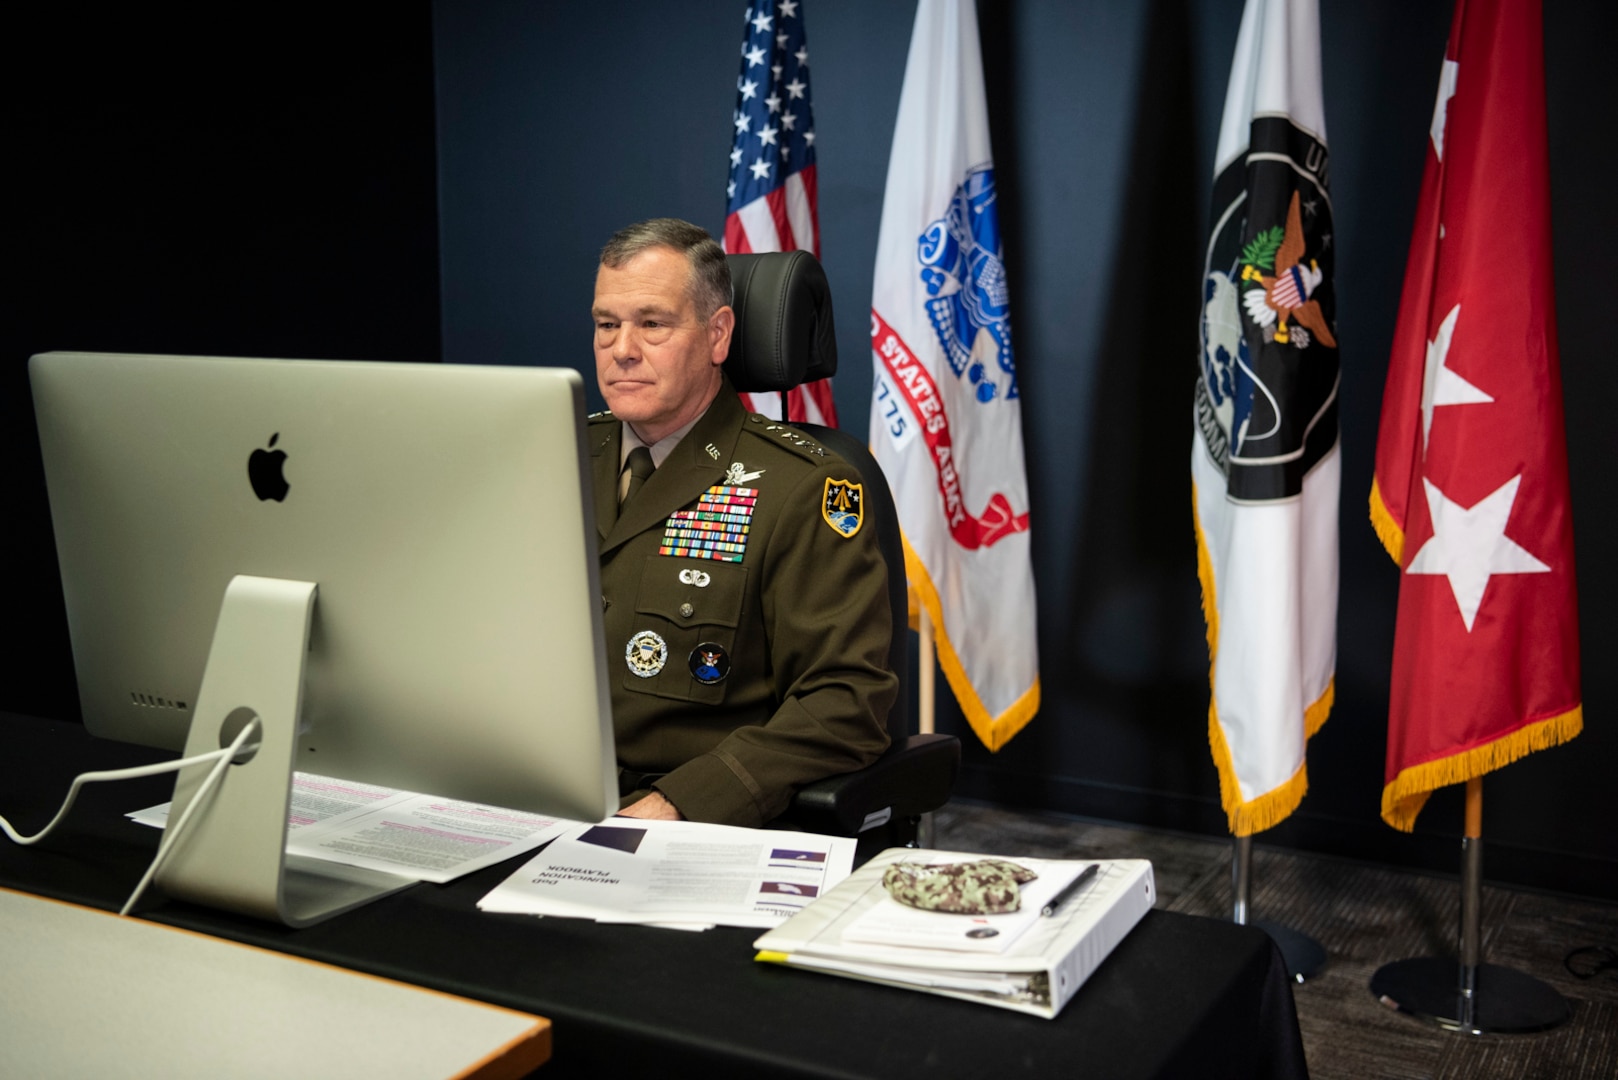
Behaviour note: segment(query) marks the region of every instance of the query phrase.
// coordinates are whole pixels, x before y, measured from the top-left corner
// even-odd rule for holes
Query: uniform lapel
[[[605,540],[616,521],[618,514],[617,494],[622,422],[598,424],[589,430],[595,515],[599,540]]]
[[[730,461],[746,415],[737,396],[727,381],[705,415],[679,443],[606,533],[600,550],[603,555],[650,528],[660,526],[674,512],[693,500],[709,487],[720,482]],[[707,450],[710,445],[718,455]]]

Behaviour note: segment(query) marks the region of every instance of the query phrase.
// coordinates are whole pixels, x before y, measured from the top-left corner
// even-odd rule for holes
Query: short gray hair
[[[705,323],[721,307],[732,302],[732,283],[724,251],[707,231],[689,222],[674,218],[656,218],[630,225],[616,232],[601,251],[600,265],[617,270],[642,252],[655,247],[667,247],[685,256],[691,270],[689,292],[699,318]]]

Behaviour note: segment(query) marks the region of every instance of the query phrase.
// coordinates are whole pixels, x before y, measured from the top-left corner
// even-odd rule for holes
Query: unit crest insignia
[[[825,519],[832,528],[845,538],[850,538],[857,534],[863,523],[863,484],[842,480],[828,479],[825,483],[822,512]]]
[[[728,652],[721,645],[711,642],[703,642],[696,646],[688,659],[688,665],[695,680],[706,685],[716,684],[724,680],[730,671],[731,664]]]

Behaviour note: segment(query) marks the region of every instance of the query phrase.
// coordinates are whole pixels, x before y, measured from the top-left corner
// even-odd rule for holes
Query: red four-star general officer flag
[[[801,0],[750,0],[746,14],[727,189],[727,213],[722,246],[730,253],[806,250],[819,257],[815,140],[809,82],[809,57]],[[785,418],[836,426],[837,418],[830,380],[818,380],[785,393]],[[783,410],[775,395],[741,394],[746,408],[781,419]]]
[[[938,659],[967,720],[988,748],[997,750],[1033,717],[1039,703],[1036,625],[1020,408],[975,9],[971,0],[926,0],[918,5],[892,145],[876,257],[871,320],[874,378],[870,441],[893,490],[902,526],[912,603],[925,607],[937,632]]]
[[[1321,76],[1319,25],[1316,0],[1248,0],[1239,32],[1217,146],[1210,231],[1204,266],[1200,376],[1195,388],[1191,464],[1198,562],[1210,655],[1209,741],[1230,829],[1237,837],[1270,828],[1292,813],[1306,793],[1306,742],[1325,723],[1334,699],[1341,452],[1338,425],[1339,354],[1336,340],[1332,208]]]
[[[1554,310],[1541,14],[1538,0],[1457,0],[1432,123],[1429,149],[1384,398],[1371,499],[1371,520],[1402,573],[1395,635],[1383,818],[1408,832],[1432,789],[1472,779],[1538,749],[1567,741],[1581,730],[1573,545]]]

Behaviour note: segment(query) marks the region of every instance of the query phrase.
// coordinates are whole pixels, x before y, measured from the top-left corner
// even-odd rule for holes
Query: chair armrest
[[[863,769],[818,781],[799,789],[785,814],[771,824],[826,834],[852,836],[892,819],[913,817],[936,810],[948,801],[957,775],[961,754],[960,740],[953,735],[919,734],[896,740],[880,758]]]

